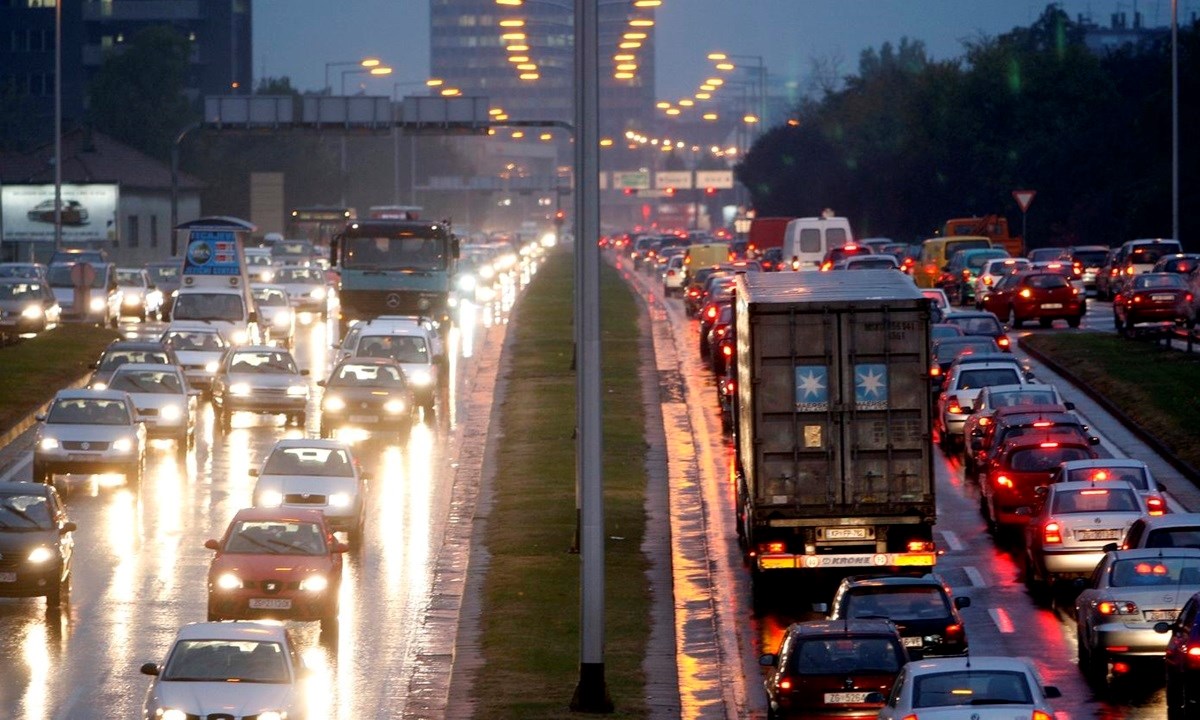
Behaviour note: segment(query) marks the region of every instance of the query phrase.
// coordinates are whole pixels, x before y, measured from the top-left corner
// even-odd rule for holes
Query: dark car
[[[407,437],[415,421],[417,406],[401,365],[391,358],[354,357],[343,361],[334,368],[327,380],[320,380],[317,384],[325,389],[321,404],[320,435],[324,438],[332,437],[337,428],[347,426],[385,429],[398,433],[402,439]]]
[[[829,271],[839,262],[849,257],[874,254],[870,246],[853,243],[849,243],[839,247],[831,247],[827,252],[820,265],[820,270],[825,271]]]
[[[968,646],[964,623],[957,610],[970,606],[970,597],[954,597],[947,584],[933,573],[919,576],[892,575],[882,576],[851,576],[844,579],[834,594],[829,620],[886,618],[895,625],[909,654],[915,659],[942,656],[957,656],[967,653]]]
[[[786,266],[783,256],[783,252],[781,247],[772,247],[765,250],[759,258],[759,261],[764,271],[777,271],[784,270]]]
[[[64,506],[54,486],[40,483],[0,482],[0,592],[0,597],[29,597],[46,596],[48,608],[57,609],[68,599],[75,524],[67,519]]]
[[[0,340],[10,336],[40,332],[57,324],[61,315],[61,308],[48,284],[44,281],[37,279],[9,278],[0,278]]]
[[[1200,649],[1200,602],[1200,593],[1195,593],[1184,605],[1177,619],[1173,622],[1160,622],[1155,625],[1156,632],[1169,634],[1164,660],[1166,675],[1166,695],[1167,717],[1194,718],[1200,715]],[[1192,574],[1191,583],[1184,583],[1182,575],[1180,584],[1200,584],[1200,572],[1194,568],[1188,568],[1183,571]]]
[[[986,311],[957,311],[946,316],[942,322],[958,326],[966,336],[984,336],[993,338],[1000,349],[1006,352],[1011,351],[1010,342],[1003,326],[997,317],[993,313]]]
[[[124,364],[139,363],[181,365],[173,349],[161,343],[137,340],[116,340],[109,344],[96,362],[90,366],[94,371],[89,381],[89,388],[104,389],[115,370]]]
[[[1151,270],[1152,273],[1174,273],[1184,275],[1192,274],[1200,265],[1200,254],[1194,253],[1177,253],[1160,257]]]
[[[1136,325],[1143,323],[1168,323],[1185,324],[1189,328],[1195,327],[1196,320],[1193,308],[1193,296],[1184,277],[1177,273],[1147,273],[1133,277],[1113,299],[1114,326],[1121,332],[1131,335]]]
[[[1069,248],[1074,276],[1083,283],[1086,290],[1097,291],[1097,278],[1106,262],[1110,252],[1110,248],[1102,245],[1089,245],[1085,246],[1074,246]]]
[[[699,313],[704,301],[703,297],[706,285],[709,279],[714,273],[722,272],[717,266],[705,268],[700,268],[689,273],[688,284],[684,291],[684,305],[688,316],[695,317]]]
[[[960,337],[952,337],[934,342],[931,353],[931,367],[929,373],[932,392],[940,392],[945,375],[954,359],[961,353],[996,353],[1002,351],[995,340],[989,337],[964,335]]]
[[[724,365],[726,358],[721,356],[717,351],[722,340],[732,332],[732,326],[734,311],[732,302],[721,305],[707,332],[707,341],[702,343],[702,354],[706,354],[711,368],[718,377],[724,374]]]
[[[769,705],[768,717],[778,719],[823,716],[875,718],[883,704],[882,698],[889,690],[908,657],[896,628],[891,622],[882,619],[844,620],[795,623],[788,627],[776,653],[763,654],[759,664],[771,668],[764,682]]]

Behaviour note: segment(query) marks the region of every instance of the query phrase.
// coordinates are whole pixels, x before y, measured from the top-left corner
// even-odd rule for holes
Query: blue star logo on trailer
[[[828,369],[824,366],[795,366],[795,406],[798,411],[825,411],[828,407]]]
[[[855,368],[855,392],[856,408],[860,410],[878,410],[887,408],[888,390],[887,366],[883,364],[857,364]]]

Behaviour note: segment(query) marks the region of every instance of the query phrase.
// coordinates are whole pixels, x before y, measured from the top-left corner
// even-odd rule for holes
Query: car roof
[[[1060,467],[1064,470],[1068,470],[1095,467],[1124,467],[1148,469],[1148,465],[1143,461],[1130,458],[1098,458],[1094,459],[1086,459],[1061,462]]]
[[[120,390],[104,390],[85,388],[76,389],[70,388],[57,391],[55,399],[94,399],[123,400],[128,397],[127,392]]]
[[[841,585],[848,588],[859,587],[902,586],[933,586],[945,589],[945,584],[941,578],[934,574],[911,575],[897,574],[895,575],[854,575],[844,578]]]
[[[1122,486],[1135,494],[1139,493],[1138,489],[1126,480],[1105,480],[1097,482],[1085,480],[1081,481],[1069,481],[1052,484],[1048,486],[1052,492],[1058,492],[1074,490],[1105,489]]]
[[[0,495],[36,495],[45,497],[49,497],[54,487],[40,482],[20,481],[12,481],[10,482],[0,482]]]
[[[1038,678],[1032,666],[1025,660],[1020,658],[997,656],[985,656],[972,654],[968,656],[936,658],[909,662],[905,667],[910,677],[917,675],[929,673],[962,670],[975,670],[992,671],[1001,670],[1023,672]]]
[[[1004,407],[996,409],[995,417],[996,422],[1006,417],[1020,414],[1039,415],[1062,414],[1071,414],[1070,410],[1064,405],[1060,404],[1047,404],[1043,405],[1028,405]]]
[[[1010,384],[989,386],[982,389],[992,395],[999,393],[1022,392],[1035,392],[1048,390],[1052,392],[1056,391],[1055,386],[1049,384],[1033,383],[1028,383],[1024,384]],[[1035,407],[1033,406],[1024,406],[1027,407]]]
[[[1024,435],[1006,440],[1005,445],[1007,450],[1027,449],[1050,444],[1073,447],[1090,447],[1087,441],[1080,438],[1076,435],[1063,432],[1049,427],[1045,433],[1036,433]]]
[[[1200,559],[1200,549],[1194,548],[1176,547],[1166,548],[1157,547],[1153,548],[1133,548],[1109,551],[1116,556],[1114,560],[1135,559],[1152,559],[1162,557],[1184,557]],[[1139,519],[1149,525],[1153,521],[1169,519],[1169,515],[1165,515]]]
[[[987,352],[989,353],[970,353],[957,356],[952,362],[952,365],[959,366],[969,364],[996,363],[1015,364],[1023,369],[1020,359],[1009,353]]]
[[[990,311],[968,310],[956,310],[946,315],[946,322],[952,322],[955,318],[966,319],[971,319],[988,318],[997,319],[996,315]]]
[[[225,621],[221,622],[195,622],[182,626],[176,636],[176,640],[270,640],[278,642],[285,642],[287,638],[286,629],[282,624],[258,621]]]
[[[347,443],[331,439],[307,438],[284,438],[276,441],[272,449],[279,448],[310,448],[341,449],[350,452],[351,448]]]
[[[788,629],[789,634],[798,634],[802,636],[820,636],[854,634],[878,634],[895,636],[897,632],[895,625],[889,620],[881,618],[851,618],[853,619],[821,620],[793,623]]]
[[[113,341],[105,347],[104,352],[112,350],[154,350],[165,351],[169,349],[160,342],[143,340],[131,340],[119,339]]]
[[[359,337],[360,341],[365,338],[370,337],[393,336],[412,336],[427,337],[429,333],[427,329],[419,325],[413,324],[404,325],[399,324],[380,327],[364,328]]]
[[[277,507],[273,508],[261,507],[240,508],[229,523],[240,521],[262,521],[266,520],[285,521],[314,522],[324,525],[326,521],[322,510],[302,508],[289,508]]]
[[[1159,516],[1149,516],[1141,519],[1145,524],[1148,530],[1161,528],[1186,527],[1200,527],[1200,513],[1170,513]],[[1152,548],[1147,551],[1156,551],[1160,549],[1181,550],[1185,548]],[[1200,553],[1200,550],[1192,550]]]
[[[114,374],[124,373],[133,371],[174,372],[179,375],[182,371],[180,366],[171,364],[153,363],[127,363],[120,366],[114,370]]]
[[[272,345],[245,345],[241,346],[235,346],[230,348],[231,352],[237,353],[254,352],[265,352],[282,353],[291,355],[290,351],[286,348]]]

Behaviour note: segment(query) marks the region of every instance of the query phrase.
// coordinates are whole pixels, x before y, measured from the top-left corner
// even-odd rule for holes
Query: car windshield
[[[1029,259],[1033,262],[1043,262],[1063,259],[1067,257],[1065,250],[1058,248],[1042,248],[1033,250],[1029,254]]]
[[[296,374],[297,370],[294,360],[288,352],[275,352],[263,350],[264,351],[238,351],[230,359],[229,372],[234,373],[285,374]]]
[[[1077,513],[1118,512],[1139,512],[1140,508],[1136,496],[1133,491],[1123,488],[1090,488],[1088,489],[1068,490],[1055,493],[1051,507],[1051,512],[1064,514]]]
[[[224,552],[236,554],[328,555],[328,552],[322,528],[315,523],[286,520],[244,520],[236,522],[231,530],[224,546]]]
[[[446,269],[449,246],[449,238],[441,234],[425,237],[408,234],[402,237],[349,237],[345,238],[344,263],[345,269],[409,271],[436,271]]]
[[[362,385],[384,387],[404,387],[405,384],[402,371],[398,368],[389,365],[361,364],[346,363],[336,369],[328,384],[335,386],[351,386]]]
[[[284,241],[273,244],[272,255],[278,257],[295,258],[308,257],[312,255],[314,251],[312,244],[306,242]]]
[[[184,389],[179,375],[173,371],[129,370],[118,370],[113,376],[108,385],[109,389],[116,390],[121,390],[131,393],[166,394],[182,394]]]
[[[117,282],[119,286],[126,287],[144,287],[145,285],[142,275],[140,271],[129,271],[117,270]]]
[[[939,362],[950,363],[954,357],[964,353],[983,353],[998,352],[999,348],[995,341],[989,337],[984,340],[968,340],[958,341],[953,338],[933,344],[933,355]]]
[[[939,588],[931,586],[869,586],[855,588],[846,596],[843,614],[851,618],[862,618],[879,617],[897,621],[909,621],[923,619],[935,619],[947,617],[950,613],[946,598]]]
[[[276,282],[281,283],[310,284],[324,284],[325,280],[323,272],[319,269],[302,267],[289,268],[281,269],[276,273]]]
[[[253,253],[245,256],[247,266],[268,267],[272,266],[271,256],[267,254]]]
[[[1024,285],[1037,289],[1056,289],[1069,287],[1069,283],[1063,275],[1047,273],[1049,274],[1028,275],[1024,281]]]
[[[963,335],[962,329],[955,325],[941,324],[935,324],[931,326],[931,337],[934,341],[950,337],[959,337]]]
[[[167,284],[169,285],[178,281],[180,273],[180,269],[174,265],[166,266],[152,265],[147,267],[148,272],[151,278],[156,285]]]
[[[1045,405],[1056,404],[1058,400],[1053,389],[1036,389],[1032,390],[1009,391],[991,394],[989,402],[993,408],[1035,405]]]
[[[37,278],[39,275],[37,267],[33,265],[10,265],[0,264],[0,277],[25,278]]]
[[[1081,448],[1056,446],[1021,449],[1013,452],[1009,463],[1012,470],[1018,472],[1044,472],[1053,471],[1060,463],[1073,460],[1085,459],[1089,455]]]
[[[289,684],[291,680],[286,654],[280,644],[275,642],[221,640],[182,640],[177,642],[171,653],[160,677],[163,681],[186,682],[231,682]]]
[[[230,293],[226,294],[211,293],[181,292],[176,298],[172,313],[172,320],[203,320],[233,322],[242,322],[246,316],[242,295]]]
[[[1067,471],[1065,480],[1070,481],[1086,481],[1099,482],[1111,480],[1116,480],[1128,482],[1138,490],[1147,490],[1149,486],[1149,480],[1145,469],[1137,467],[1120,467],[1090,466],[1082,468],[1074,468]]]
[[[354,472],[351,461],[345,450],[330,448],[308,447],[277,447],[272,451],[263,468],[262,475],[291,475],[353,477]]]
[[[1149,531],[1144,546],[1148,548],[1165,548],[1176,547],[1200,549],[1200,527],[1176,527],[1174,528],[1156,528]]]
[[[94,398],[62,398],[54,402],[47,417],[47,423],[60,424],[114,425],[112,426],[130,425],[131,421],[127,405],[122,400]]]
[[[287,307],[289,303],[287,296],[283,291],[274,289],[255,289],[253,293],[256,303],[261,306],[275,307],[282,306]]]
[[[919,674],[913,678],[913,708],[922,708],[962,706],[1032,704],[1033,700],[1027,677],[1024,672],[974,669],[960,671]]]
[[[61,264],[49,266],[48,279],[51,287],[74,287],[75,283],[71,273],[76,264]],[[101,289],[106,287],[106,274],[104,266],[93,266],[94,272],[90,288],[95,289]]]
[[[791,656],[789,671],[801,675],[842,675],[859,672],[897,673],[904,662],[895,639],[880,636],[870,637],[837,636],[828,638],[806,638],[798,643]]]
[[[1136,246],[1131,249],[1127,258],[1128,264],[1155,264],[1162,256],[1178,253],[1180,252],[1180,246],[1176,243],[1165,243],[1148,246]]]
[[[383,335],[379,336],[362,336],[359,342],[357,356],[370,357],[391,358],[402,364],[426,364],[430,362],[428,346],[424,337],[399,335]]]
[[[6,282],[8,283],[0,283],[0,300],[22,300],[38,298],[42,296],[41,285],[36,283]]]
[[[982,368],[964,370],[959,374],[956,389],[976,389],[990,386],[1020,383],[1020,375],[1014,368]]]
[[[991,262],[986,271],[990,275],[1003,277],[1022,270],[1027,270],[1030,266],[1030,262],[1026,260],[1010,260],[1012,261]]]
[[[1084,267],[1088,267],[1097,268],[1103,265],[1106,261],[1108,255],[1108,251],[1080,251],[1073,254],[1073,260]]]
[[[965,335],[975,335],[998,336],[1003,334],[1003,328],[995,317],[957,317],[953,314],[946,316],[945,323],[959,326]]]
[[[5,494],[0,496],[0,529],[19,531],[23,529],[34,530],[42,530],[52,528],[54,524],[50,512],[48,499],[42,495],[28,494]]]
[[[126,364],[140,363],[145,364],[170,364],[170,359],[166,351],[146,350],[113,350],[106,352],[98,368],[104,371],[114,370]]]
[[[177,330],[168,332],[167,340],[177,351],[219,351],[225,346],[221,336],[216,332],[182,331]]]
[[[1112,587],[1163,586],[1185,586],[1193,588],[1200,588],[1200,559],[1175,557],[1154,557],[1137,559],[1118,559],[1111,565],[1108,585]],[[1187,596],[1181,594],[1176,608],[1183,603]]]
[[[967,256],[965,266],[977,272],[990,260],[997,258],[1002,258],[1007,254],[1003,251],[997,251],[993,252],[988,252],[972,253]]]
[[[1187,286],[1183,276],[1176,274],[1155,274],[1151,275],[1144,275],[1135,277],[1133,281],[1133,289],[1167,289],[1171,290],[1180,289],[1185,289]]]

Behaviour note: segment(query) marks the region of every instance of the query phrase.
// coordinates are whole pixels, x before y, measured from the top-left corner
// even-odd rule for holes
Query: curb
[[[1159,439],[1133,420],[1104,396],[1097,392],[1072,371],[1067,369],[1049,357],[1018,339],[1018,343],[1023,351],[1067,380],[1121,423],[1141,441],[1149,447],[1196,487],[1200,489],[1200,470],[1179,458]]]

